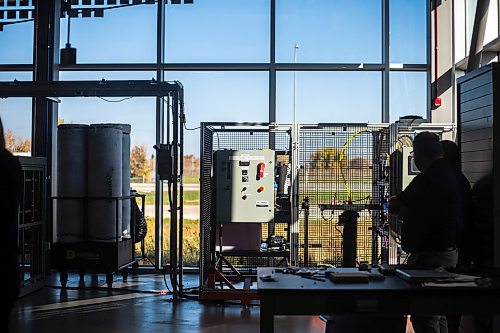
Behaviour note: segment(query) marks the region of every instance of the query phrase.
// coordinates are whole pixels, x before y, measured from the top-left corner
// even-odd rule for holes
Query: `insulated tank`
[[[115,126],[121,129],[123,133],[122,140],[122,197],[130,197],[130,148],[131,144],[130,142],[131,124],[106,124],[104,125]],[[126,238],[130,238],[130,224],[131,220],[130,211],[130,199],[122,199],[122,236]]]
[[[88,219],[87,233],[89,241],[113,242],[122,238],[122,200],[112,199],[105,198],[116,198],[122,196],[122,148],[123,132],[119,125],[105,124],[97,124],[89,126],[88,141]]]
[[[89,126],[77,124],[62,124],[58,126],[57,145],[57,196],[61,198],[57,200],[57,241],[64,243],[82,241],[84,236],[84,220],[85,198],[87,194],[87,138]],[[65,199],[62,197],[73,197],[82,199]]]

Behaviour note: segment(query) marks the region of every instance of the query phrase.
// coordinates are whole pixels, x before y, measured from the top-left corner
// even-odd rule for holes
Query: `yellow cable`
[[[413,143],[412,139],[408,137],[407,139],[410,147],[413,147]]]
[[[412,139],[407,135],[405,135],[399,138],[402,139],[408,147],[412,147],[413,146]]]
[[[351,141],[358,135],[362,133],[367,132],[371,133],[371,131],[369,130],[361,130],[352,134],[344,144],[341,150],[340,155],[340,160],[341,162],[344,156],[344,153]]]
[[[364,129],[356,132],[351,135],[346,141],[343,146],[339,154],[339,162],[340,166],[341,174],[346,190],[347,194],[348,202],[352,202],[352,193],[350,189],[349,185],[345,177],[345,175],[343,169],[342,162],[345,156],[345,151],[348,147],[352,140],[358,135],[366,132],[371,133],[371,131],[369,130]]]

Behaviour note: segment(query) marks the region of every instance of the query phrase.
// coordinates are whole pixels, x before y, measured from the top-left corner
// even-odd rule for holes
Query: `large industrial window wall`
[[[308,123],[357,122],[362,123],[367,122],[376,123],[381,122],[381,112],[382,108],[381,97],[381,72],[345,72],[315,71],[299,72],[281,71],[277,73],[276,94],[276,115],[278,123],[293,123],[295,108],[296,121],[302,123]],[[294,89],[296,97],[293,99]]]
[[[383,1],[361,0],[354,0],[341,2],[324,0],[312,2],[307,0],[288,1],[284,0],[276,0],[276,63],[294,63],[294,45],[299,44],[298,57],[298,63],[358,63],[373,64],[382,62],[382,9]]]
[[[32,64],[33,62],[34,23],[30,21],[19,24],[4,25],[3,31],[0,31],[0,44],[1,48],[0,57],[0,64]]]
[[[179,6],[168,6],[166,12],[165,47],[165,62],[170,63],[181,63],[185,64],[196,63],[269,63],[270,36],[269,32],[270,20],[270,0],[249,1],[245,0],[213,0],[209,1],[203,0],[199,1],[195,0],[193,5]]]
[[[174,4],[166,0],[164,30],[158,24],[158,2],[143,0],[143,4],[105,10],[102,17],[89,17],[87,8],[104,8],[95,1],[90,6],[78,1],[70,21],[70,44],[77,49],[77,65],[60,66],[60,80],[133,79],[162,78],[181,81],[185,88],[186,128],[185,149],[186,218],[184,237],[186,263],[196,265],[198,256],[197,225],[199,218],[199,167],[199,133],[197,129],[201,121],[264,121],[291,122],[295,111],[298,122],[385,122],[397,120],[400,115],[413,114],[425,116],[429,114],[427,87],[429,83],[428,35],[429,15],[428,1],[366,0],[345,1],[229,0],[194,0],[194,4]],[[144,143],[150,158],[155,140],[155,110],[159,113],[159,105],[152,99],[137,98],[114,104],[93,98],[85,101],[62,100],[59,110],[59,121],[93,123],[102,121],[115,122],[128,122],[132,124],[132,145]],[[0,36],[0,80],[31,79],[18,72],[30,73],[33,54],[33,22],[3,26]],[[22,134],[18,119],[24,117],[21,125],[28,128],[31,101],[21,105],[11,105],[6,113],[2,107],[0,114],[9,127]],[[67,42],[68,18],[64,17],[60,22],[61,48]],[[168,249],[168,244],[155,244],[154,227],[148,230],[153,253],[157,248]],[[148,205],[155,203],[152,191],[147,200]],[[168,232],[168,221],[163,221],[163,232]],[[13,45],[20,51],[12,53]],[[191,250],[193,260],[187,259]]]
[[[30,21],[20,24],[5,25],[2,32],[0,30],[0,68],[5,67],[0,72],[0,81],[25,80],[32,80],[32,75],[31,71],[21,72],[17,70],[29,70],[33,61],[34,24]],[[27,98],[18,98],[9,100],[0,100],[0,116],[2,120],[4,128],[7,134],[7,143],[10,148],[17,153],[29,155],[31,152],[31,99]],[[16,20],[7,16],[3,12],[0,16],[0,21],[5,20],[5,24]],[[10,6],[13,8],[20,8],[17,6]],[[18,66],[9,66],[14,63]]]
[[[389,43],[390,51],[390,64],[427,64],[427,44],[426,33],[427,29],[426,18],[430,15],[426,6],[426,1],[410,1],[390,0],[390,8],[389,27],[390,39]]]
[[[156,10],[154,5],[139,5],[112,9],[105,11],[103,17],[96,18],[90,17],[70,17],[70,44],[77,49],[77,60],[79,64],[90,63],[94,64],[103,63],[151,63],[156,61]],[[61,18],[60,33],[61,47],[67,42],[68,18]],[[77,14],[76,10],[72,13]]]
[[[32,98],[12,98],[10,99],[0,99],[0,116],[5,133],[6,145],[12,152],[18,155],[31,156],[31,134],[32,112]],[[0,81],[11,81],[15,80],[24,81],[32,81],[32,72],[0,72]]]
[[[95,80],[150,80],[155,78],[155,72],[151,71],[64,71],[60,73],[59,78],[62,81]]]
[[[186,185],[184,189],[184,261],[185,265],[198,265],[199,256],[200,190],[199,186],[200,146],[200,122],[268,122],[268,114],[269,78],[267,72],[259,71],[167,71],[164,76],[168,80],[179,80],[185,87],[185,110],[187,118],[184,146],[185,148],[184,181]],[[164,230],[165,238],[170,230]],[[169,223],[165,223],[168,229]]]
[[[390,74],[390,108],[390,120],[394,121],[405,115],[416,115],[425,118],[427,113],[426,98],[426,83],[427,77],[426,73],[418,72],[394,72]]]

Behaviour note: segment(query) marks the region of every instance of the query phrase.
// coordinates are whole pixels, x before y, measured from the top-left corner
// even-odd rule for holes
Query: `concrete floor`
[[[67,291],[60,289],[57,275],[51,276],[47,279],[45,288],[20,299],[12,315],[12,332],[69,332],[73,333],[86,332],[96,333],[133,332],[189,333],[194,332],[213,333],[234,332],[242,333],[249,332],[259,332],[259,306],[245,308],[239,305],[227,305],[205,304],[194,301],[185,301],[175,304],[170,301],[171,296],[160,293],[166,290],[162,275],[149,275],[129,276],[127,283],[122,281],[121,276],[116,276],[112,291],[101,288],[94,290],[87,290],[76,289],[79,285],[78,275],[70,274]],[[323,333],[326,325],[316,316],[312,316],[294,317],[277,317],[275,321],[275,332],[284,332],[289,333],[300,332]],[[198,286],[198,275],[189,275],[184,280],[186,288]],[[104,276],[100,276],[95,285],[104,286]],[[91,287],[91,276],[86,276],[85,286]],[[123,291],[118,288],[130,289],[136,291]]]

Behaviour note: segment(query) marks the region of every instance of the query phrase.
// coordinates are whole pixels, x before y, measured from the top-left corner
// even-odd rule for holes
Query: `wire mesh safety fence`
[[[322,264],[342,265],[345,259],[345,241],[343,215],[344,211],[355,211],[357,216],[355,236],[347,241],[355,243],[355,260],[371,262],[387,261],[388,229],[386,205],[389,184],[388,167],[390,140],[388,127],[376,127],[359,124],[300,125],[298,140],[298,203],[302,208],[299,212],[298,251],[299,265],[314,266]],[[231,126],[211,123],[202,125],[202,160],[201,171],[202,194],[201,206],[202,262],[206,274],[211,261],[215,260],[216,246],[216,228],[213,203],[214,199],[214,184],[212,184],[212,159],[215,151],[224,149],[237,150],[248,150],[271,149],[276,150],[276,159],[286,164],[291,162],[291,126],[286,130],[272,130],[264,126]],[[225,258],[234,266],[240,268],[250,268],[270,264],[269,258],[236,256]],[[262,225],[262,242],[274,235],[289,237],[290,226],[286,223],[271,223]],[[274,258],[273,264],[281,259]],[[308,205],[302,205],[307,199]]]
[[[356,261],[378,262],[381,251],[381,246],[387,243],[387,230],[383,205],[387,195],[387,180],[385,174],[385,166],[389,145],[389,136],[386,128],[378,128],[355,125],[332,125],[323,126],[303,126],[300,131],[299,168],[298,174],[299,188],[299,202],[309,201],[308,213],[302,208],[299,217],[299,265],[317,266],[321,264],[342,265],[345,257],[344,249],[345,241],[355,242]],[[356,212],[359,216],[356,221],[356,236],[352,239],[347,240],[342,223],[342,214],[347,210]]]
[[[255,150],[272,149],[282,155],[286,156],[290,149],[290,131],[286,129],[272,129],[268,126],[260,124],[245,125],[208,123],[203,123],[201,139],[201,173],[200,177],[201,193],[200,231],[202,240],[201,249],[202,274],[203,282],[208,275],[210,265],[215,262],[218,249],[217,231],[218,227],[215,221],[215,185],[212,178],[213,156],[216,151],[223,150]],[[284,258],[268,256],[264,257],[253,255],[245,255],[241,254],[224,256],[225,260],[236,268],[250,272],[259,266],[274,265]],[[270,236],[276,235],[288,238],[288,223],[279,223],[271,222],[262,224],[261,242],[266,242]]]
[[[445,126],[437,124],[413,124],[409,126],[398,124],[334,124],[288,125],[287,129],[276,130],[269,126],[239,125],[228,126],[223,124],[204,124],[202,146],[202,182],[207,190],[202,196],[202,236],[207,240],[206,233],[211,230],[210,246],[204,247],[202,255],[204,262],[210,264],[210,258],[215,258],[216,249],[214,207],[214,194],[211,179],[213,152],[224,149],[247,150],[273,149],[276,153],[276,161],[288,166],[291,183],[289,201],[297,203],[296,211],[298,215],[296,225],[292,217],[281,221],[275,212],[275,222],[262,225],[262,242],[273,236],[282,236],[292,243],[289,249],[292,262],[301,266],[331,265],[352,267],[361,262],[378,263],[394,263],[400,252],[398,224],[388,216],[388,198],[403,188],[402,176],[407,173],[405,180],[411,180],[411,172],[402,167],[403,163],[410,168],[407,159],[395,158],[403,153],[408,154],[413,137],[420,131],[430,131],[440,134],[449,129]],[[252,269],[260,265],[276,264],[277,258],[249,257],[228,255],[227,262],[235,267]],[[276,199],[276,213],[279,205]]]

